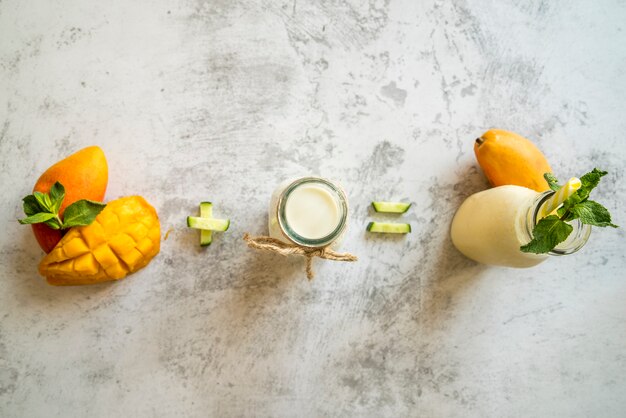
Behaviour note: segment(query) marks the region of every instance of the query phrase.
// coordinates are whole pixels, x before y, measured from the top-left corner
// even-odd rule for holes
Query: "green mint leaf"
[[[36,191],[33,194],[38,203],[42,210],[48,212],[52,213],[52,207],[50,198],[47,194]]]
[[[24,212],[27,216],[31,216],[42,211],[42,210],[37,200],[34,195],[29,195],[23,198],[23,208]]]
[[[591,191],[599,184],[601,177],[605,176],[608,172],[594,168],[592,171],[580,177],[581,183],[581,188],[577,192],[581,199],[583,201],[588,198]]]
[[[56,216],[45,222],[44,223],[51,228],[56,230],[61,229],[62,229],[62,224],[59,217],[57,216]]]
[[[556,212],[559,218],[563,218],[566,212],[566,210],[564,206],[562,206],[557,209],[557,212]]]
[[[557,191],[563,186],[559,186],[557,178],[551,173],[544,173],[544,178],[548,184],[551,190],[556,191]]]
[[[90,224],[106,205],[98,202],[83,199],[74,203],[66,208],[63,223],[61,220],[58,213],[65,197],[65,187],[59,182],[55,182],[48,193],[35,192],[23,198],[23,208],[27,217],[23,219],[17,220],[22,224],[26,224],[43,223],[53,229],[64,229],[76,226],[86,225]]]
[[[59,182],[55,182],[55,183],[51,188],[49,192],[50,200],[51,198],[52,208],[54,213],[58,213],[65,196],[65,190],[63,185]]]
[[[551,215],[540,220],[536,225],[533,231],[533,239],[527,244],[519,248],[523,252],[539,254],[547,253],[556,247],[560,243],[564,241],[568,237],[574,228],[554,215]]]
[[[30,224],[43,223],[51,219],[56,217],[56,215],[51,213],[50,213],[41,212],[37,213],[22,219],[17,220],[21,224]]]
[[[570,221],[577,218],[571,213],[571,208],[580,203],[582,200],[581,196],[577,193],[573,193],[569,198],[564,201],[562,206],[556,211],[558,215],[561,220]]]
[[[66,208],[64,214],[64,221],[62,227],[64,228],[68,228],[76,226],[82,226],[91,224],[98,214],[103,210],[106,205],[104,203],[83,199],[73,203]]]
[[[610,226],[615,228],[619,227],[611,223],[611,217],[609,211],[604,206],[594,201],[589,200],[576,204],[571,209],[571,213],[583,223],[595,226],[604,227]]]

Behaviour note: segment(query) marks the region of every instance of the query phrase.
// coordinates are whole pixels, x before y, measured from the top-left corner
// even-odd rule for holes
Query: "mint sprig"
[[[559,244],[567,239],[574,229],[568,222],[578,219],[584,224],[602,227],[619,227],[612,223],[609,211],[599,203],[588,199],[591,191],[599,184],[600,180],[608,172],[595,169],[581,177],[581,187],[565,201],[561,207],[557,210],[557,214],[548,216],[538,221],[533,231],[533,239],[527,244],[519,248],[523,252],[540,254],[547,253],[552,250]],[[557,191],[561,188],[556,177],[550,173],[545,173],[544,177],[552,190]]]
[[[76,226],[82,226],[91,224],[99,213],[107,206],[103,203],[85,199],[79,200],[66,207],[62,220],[59,211],[65,196],[65,189],[61,183],[57,182],[51,187],[49,193],[36,192],[23,198],[23,209],[27,217],[17,221],[21,224],[30,224],[43,223],[53,229],[65,229]]]

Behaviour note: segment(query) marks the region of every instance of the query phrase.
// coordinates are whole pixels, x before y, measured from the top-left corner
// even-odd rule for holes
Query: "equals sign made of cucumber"
[[[376,222],[370,222],[367,226],[367,231],[375,233],[385,233],[406,234],[411,232],[411,228],[410,224],[406,223]],[[372,206],[377,213],[392,213],[401,214],[406,213],[411,206],[411,203],[397,202],[372,201]]]

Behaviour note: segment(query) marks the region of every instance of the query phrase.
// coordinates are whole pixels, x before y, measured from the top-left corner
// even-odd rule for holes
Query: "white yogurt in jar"
[[[305,184],[291,191],[288,197],[285,207],[285,218],[291,229],[299,235],[305,238],[314,240],[324,238],[333,232],[337,227],[341,221],[339,204],[329,191],[315,184]]]
[[[300,245],[312,247],[335,246],[342,236],[347,224],[347,199],[341,187],[323,178],[311,177],[306,177],[281,183],[274,192],[270,201],[269,214],[269,228],[270,236],[288,243],[295,243]]]

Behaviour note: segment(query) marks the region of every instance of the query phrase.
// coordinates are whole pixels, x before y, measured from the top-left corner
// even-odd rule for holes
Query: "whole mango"
[[[49,284],[56,285],[81,285],[121,279],[147,265],[160,249],[160,223],[155,209],[140,196],[130,196],[117,199],[108,203],[102,211],[90,225],[71,228],[49,254],[44,257],[38,266],[40,274],[46,277]]]
[[[491,128],[475,141],[474,151],[479,164],[492,186],[513,185],[521,186],[541,192],[549,190],[548,182],[543,178],[544,173],[553,172],[546,158],[538,148],[529,140],[513,132]]]
[[[102,149],[97,146],[91,146],[82,149],[49,167],[39,178],[34,186],[33,191],[48,193],[53,184],[58,181],[65,186],[65,197],[59,211],[61,216],[67,206],[81,199],[87,199],[97,201],[103,201],[108,181],[108,167],[106,158]],[[32,226],[35,237],[41,248],[48,254],[61,239],[63,235],[62,230],[55,230],[44,224],[33,224]]]

